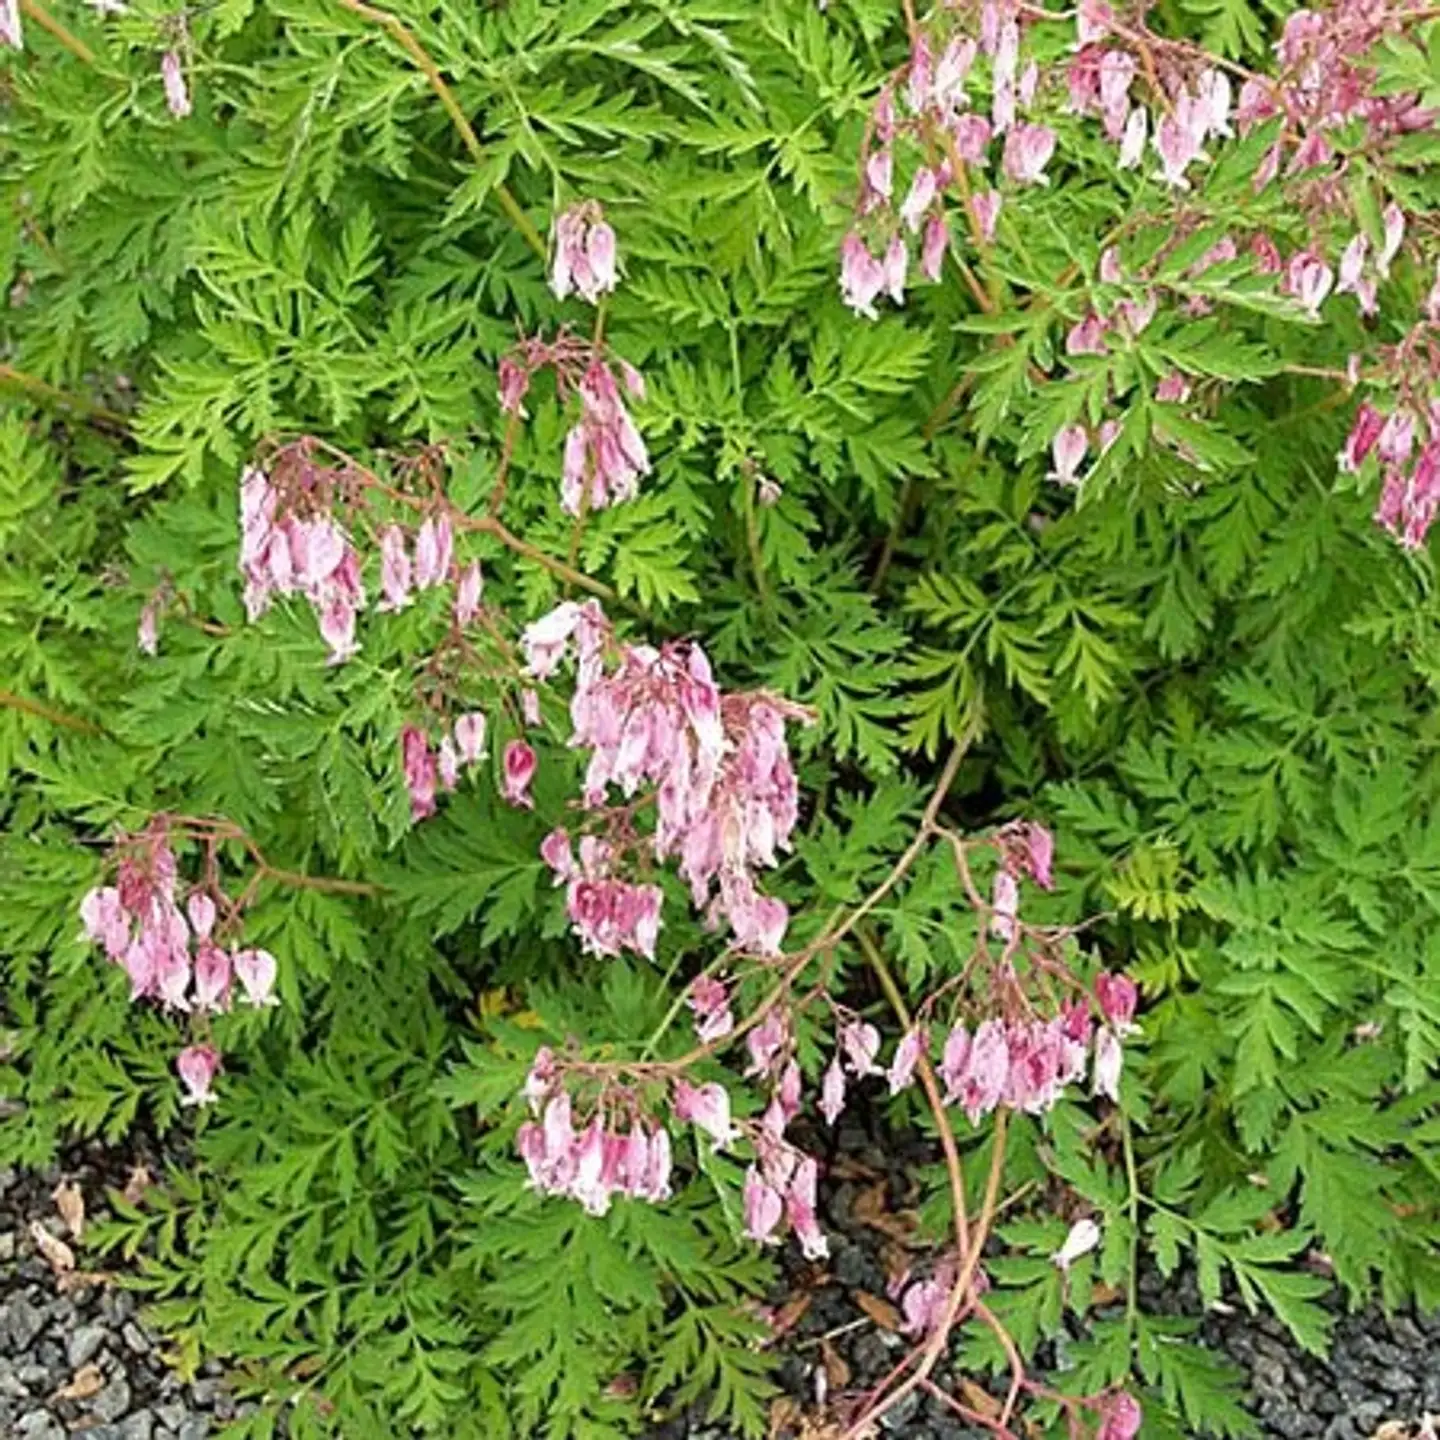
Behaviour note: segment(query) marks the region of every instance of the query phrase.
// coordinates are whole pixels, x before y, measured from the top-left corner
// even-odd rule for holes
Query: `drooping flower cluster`
[[[1383,483],[1374,519],[1409,550],[1422,546],[1440,508],[1440,281],[1439,277],[1427,302],[1427,317],[1399,344],[1380,351],[1378,376],[1389,388],[1390,398],[1362,401],[1336,465],[1343,474],[1359,475],[1373,455]]]
[[[755,871],[774,866],[787,845],[798,814],[798,791],[784,732],[787,720],[809,718],[803,709],[768,693],[722,694],[698,644],[673,643],[662,647],[614,643],[609,623],[596,601],[566,602],[527,628],[521,642],[531,674],[543,680],[573,648],[578,658],[570,744],[591,754],[582,792],[585,807],[610,826],[605,864],[612,868],[628,850],[647,850],[658,862],[677,856],[679,872],[710,925],[729,924],[736,946],[765,955],[778,954],[788,918],[784,903],[757,890]],[[611,788],[630,802],[642,788],[654,794],[656,819],[652,834],[640,838],[633,829],[634,805],[611,806]]]
[[[566,514],[577,515],[635,498],[642,478],[651,472],[650,456],[625,404],[622,390],[635,400],[645,400],[645,380],[632,365],[618,359],[619,382],[606,352],[599,346],[562,331],[551,342],[535,336],[519,343],[500,362],[499,388],[501,408],[508,414],[521,415],[533,376],[542,369],[553,369],[560,400],[578,395],[581,413],[566,435],[562,467],[561,508]]]
[[[599,202],[587,200],[576,203],[555,217],[551,239],[551,288],[556,297],[563,300],[573,292],[594,306],[604,294],[614,291],[617,281],[617,250],[615,232],[605,220]]]
[[[403,776],[410,801],[412,819],[418,821],[436,813],[437,786],[451,792],[457,787],[462,767],[474,766],[485,756],[486,717],[481,712],[469,712],[456,718],[451,733],[444,734],[434,747],[428,733],[417,725],[402,726],[400,737]]]
[[[342,663],[356,654],[356,615],[366,602],[359,555],[345,530],[333,519],[329,472],[300,461],[277,469],[274,481],[257,467],[247,468],[240,480],[241,545],[239,562],[246,581],[244,598],[249,619],[253,622],[267,612],[274,594],[305,596],[314,611],[332,664]]]
[[[168,822],[160,816],[143,832],[118,837],[113,853],[114,883],[91,888],[79,906],[85,935],[127,972],[133,1001],[152,1001],[165,1011],[202,1017],[230,1010],[236,981],[247,1002],[256,1007],[273,1005],[277,963],[268,950],[221,944],[218,930],[236,925],[239,906],[230,901],[213,878],[200,885],[187,886],[182,908],[182,886]],[[209,1045],[187,1048],[177,1065],[188,1092],[186,1103],[205,1104],[213,1099],[209,1083],[220,1060]]]
[[[670,1198],[671,1148],[668,1130],[643,1118],[630,1095],[600,1100],[588,1122],[576,1123],[571,1098],[556,1067],[554,1054],[546,1047],[538,1052],[525,1089],[533,1118],[520,1126],[516,1146],[528,1169],[530,1186],[545,1193],[573,1198],[593,1215],[605,1215],[616,1194],[656,1202]]]
[[[540,854],[555,875],[555,883],[566,885],[567,913],[586,953],[613,958],[627,949],[653,960],[661,921],[663,893],[658,885],[635,883],[610,873],[615,859],[613,844],[595,835],[580,837],[578,863],[567,831],[558,827],[543,841]]]
[[[0,41],[17,50],[23,49],[23,34],[19,0],[0,0]]]

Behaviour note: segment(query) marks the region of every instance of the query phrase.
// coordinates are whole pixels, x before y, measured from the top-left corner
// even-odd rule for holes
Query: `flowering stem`
[[[967,1203],[964,1178],[957,1147],[930,1060],[922,1053],[918,1065],[921,1082],[936,1120],[951,1190],[958,1254],[969,1257],[970,1249]],[[913,1018],[883,955],[864,927],[856,931],[857,942],[902,1026],[907,1031],[913,1026]]]
[[[1130,1241],[1130,1260],[1127,1284],[1126,1316],[1128,1332],[1133,1341],[1138,1315],[1138,1274],[1140,1227],[1140,1194],[1131,1127],[1128,1116],[1122,1111],[1120,1115],[1122,1142],[1128,1189],[1128,1210],[1131,1228]]]
[[[370,22],[384,27],[407,52],[424,75],[447,113],[476,166],[486,163],[484,149],[452,90],[441,74],[438,66],[416,37],[396,15],[358,0],[337,0],[342,6]],[[503,182],[497,182],[493,188],[501,206],[526,241],[543,262],[548,258],[548,245]],[[34,0],[21,0],[28,10]]]
[[[0,364],[0,383],[7,383],[25,389],[39,398],[76,409],[86,415],[113,425],[128,428],[128,423],[122,415],[72,392],[68,392],[6,364]]]
[[[52,708],[42,703],[6,690],[0,690],[0,707],[10,708],[45,719],[55,724],[87,734],[101,735],[106,732],[99,726],[88,720]]]
[[[21,0],[21,8],[26,15],[48,32],[65,48],[86,64],[95,66],[97,62],[94,52],[58,21],[36,0]]]

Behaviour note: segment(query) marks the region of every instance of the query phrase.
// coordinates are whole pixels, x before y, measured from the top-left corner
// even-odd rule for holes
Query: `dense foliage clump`
[[[966,1365],[1010,1377],[999,1421],[1114,1439],[1250,1432],[1228,1369],[1137,1303],[1137,1267],[1195,1268],[1203,1297],[1271,1310],[1308,1350],[1325,1348],[1332,1286],[1348,1304],[1439,1305],[1440,827],[1440,619],[1427,534],[1440,506],[1440,22],[1421,4],[1348,0],[1314,11],[1220,0],[1054,10],[1008,0],[918,10],[873,0],[515,0],[492,6],[229,0],[196,6],[1,4],[5,309],[0,325],[0,1006],[1,1162],[44,1163],[68,1138],[154,1127],[194,1155],[99,1237],[132,1256],[185,1365],[219,1354],[264,1406],[236,1433],[318,1435],[626,1436],[658,1407],[702,1399],[747,1435],[767,1430],[766,1243],[826,1254],[817,1198],[830,1127],[848,1105],[885,1103],[940,1142],[924,1220],[936,1253],[896,1291],[922,1374],[957,1332]],[[1044,1385],[1024,1368],[1038,1345],[1083,1319],[1070,1368]],[[840,1427],[873,1421],[894,1393],[835,1401]]]

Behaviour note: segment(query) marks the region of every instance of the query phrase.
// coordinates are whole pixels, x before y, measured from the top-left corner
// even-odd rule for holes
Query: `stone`
[[[44,1315],[22,1293],[0,1308],[0,1323],[8,1335],[11,1349],[17,1354],[28,1350],[44,1326]]]
[[[127,1348],[134,1354],[141,1355],[149,1353],[153,1346],[149,1337],[135,1322],[131,1321],[124,1324],[122,1331],[122,1338]]]
[[[155,1412],[160,1424],[172,1431],[179,1430],[186,1418],[187,1413],[183,1404],[174,1400],[155,1406]]]
[[[100,1351],[109,1336],[108,1328],[98,1325],[83,1325],[71,1331],[66,1344],[66,1360],[73,1372],[93,1359]]]
[[[121,1440],[152,1440],[154,1433],[155,1417],[150,1409],[143,1409],[127,1417],[117,1426]]]
[[[191,1399],[196,1406],[207,1409],[213,1407],[221,1392],[222,1385],[220,1380],[212,1377],[203,1377],[194,1381],[190,1387]]]
[[[16,1236],[14,1231],[0,1232],[0,1262],[8,1262],[13,1261],[16,1251]]]
[[[97,1418],[104,1421],[116,1421],[129,1410],[132,1400],[132,1393],[127,1379],[122,1375],[117,1375],[90,1401],[90,1411]]]
[[[205,1416],[191,1416],[186,1418],[178,1428],[176,1440],[205,1440],[210,1434],[210,1422]]]
[[[18,1440],[66,1440],[66,1431],[58,1420],[45,1409],[28,1412],[21,1416],[16,1423],[15,1434]]]

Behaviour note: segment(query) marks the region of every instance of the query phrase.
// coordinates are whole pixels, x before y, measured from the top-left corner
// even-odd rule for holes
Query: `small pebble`
[[[93,1359],[100,1351],[110,1333],[105,1327],[98,1325],[85,1325],[73,1330],[66,1344],[66,1359],[72,1371],[78,1369]]]

